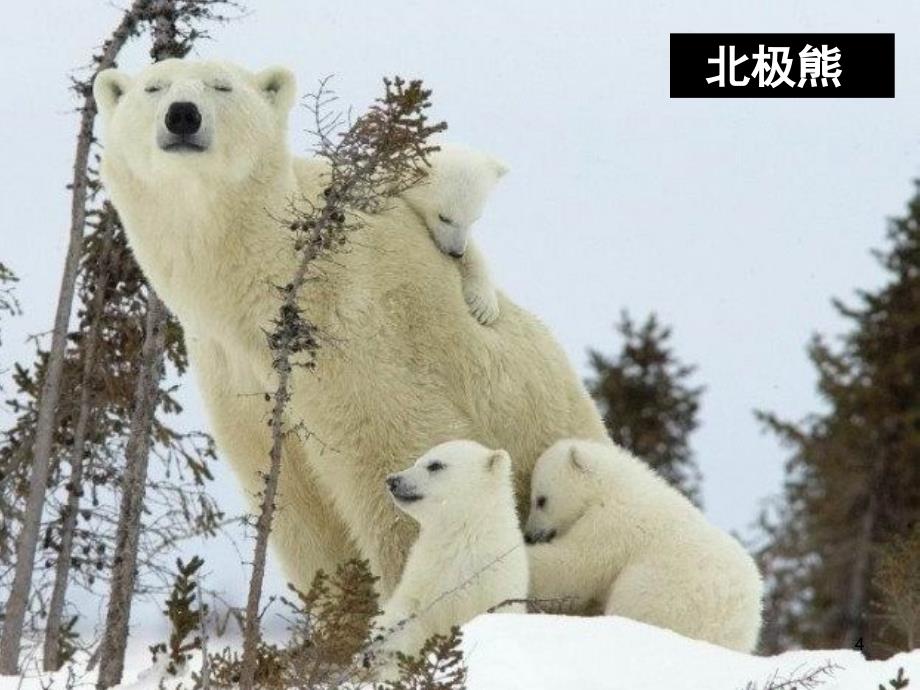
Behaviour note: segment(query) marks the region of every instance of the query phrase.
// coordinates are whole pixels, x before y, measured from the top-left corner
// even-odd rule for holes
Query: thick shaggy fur
[[[755,647],[761,623],[762,582],[754,561],[736,540],[708,523],[700,511],[644,463],[614,444],[565,439],[553,445],[540,457],[534,470],[530,512],[526,531],[529,541],[548,541],[528,547],[531,571],[531,596],[547,600],[573,598],[576,605],[601,608],[607,615],[618,615],[676,631],[690,638],[704,640],[746,653]]]
[[[316,267],[317,278],[308,282],[301,301],[306,316],[323,330],[316,372],[295,367],[288,424],[302,423],[311,435],[287,440],[273,540],[291,582],[307,587],[315,571],[360,552],[381,576],[385,594],[392,591],[416,529],[406,520],[398,521],[383,479],[441,441],[464,437],[510,451],[519,496],[525,496],[536,457],[559,437],[605,438],[600,416],[559,346],[537,319],[500,295],[502,317],[490,328],[483,328],[467,311],[456,261],[438,251],[418,215],[396,198],[388,211],[369,217],[346,250]],[[263,487],[258,472],[266,469],[270,442],[264,393],[275,389],[276,379],[265,337],[281,304],[275,286],[289,282],[296,260],[285,221],[292,203],[318,199],[326,183],[323,162],[292,158],[287,145],[287,118],[297,90],[291,73],[277,68],[254,74],[228,64],[170,60],[153,65],[134,77],[112,70],[100,74],[93,89],[106,124],[102,176],[128,232],[129,241],[146,276],[183,325],[189,351],[218,445],[251,497]],[[162,150],[164,112],[173,101],[193,102],[200,108],[206,151]]]
[[[461,440],[444,443],[425,453],[412,467],[388,478],[391,494],[398,507],[417,521],[420,527],[419,537],[411,549],[400,581],[377,624],[385,633],[384,649],[415,655],[424,642],[434,634],[447,634],[452,626],[460,625],[508,600],[522,600],[527,596],[528,584],[527,556],[517,517],[512,483],[510,458],[504,450],[492,450],[472,441]],[[519,602],[499,608],[501,612],[525,612]]]
[[[470,237],[472,226],[481,216],[488,198],[499,179],[507,173],[507,167],[492,156],[454,144],[440,144],[440,149],[429,156],[431,166],[426,181],[405,191],[402,195],[411,208],[420,214],[437,246],[445,253],[457,259],[461,273],[463,294],[472,314],[484,325],[491,325],[500,314],[496,289],[491,279],[486,260]]]

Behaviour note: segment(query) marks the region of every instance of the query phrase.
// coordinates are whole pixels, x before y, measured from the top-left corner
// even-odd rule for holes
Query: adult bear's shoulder
[[[307,199],[318,199],[329,183],[330,166],[327,160],[319,157],[298,158],[293,159],[294,172],[300,193]]]

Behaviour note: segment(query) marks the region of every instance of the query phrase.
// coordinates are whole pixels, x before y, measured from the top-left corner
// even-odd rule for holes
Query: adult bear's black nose
[[[395,475],[391,475],[386,478],[386,484],[391,492],[395,492],[399,488],[400,484],[400,477]]]
[[[167,128],[171,133],[182,136],[190,135],[195,133],[199,130],[201,123],[201,115],[196,105],[191,102],[173,102],[168,109],[165,119],[165,123]]]

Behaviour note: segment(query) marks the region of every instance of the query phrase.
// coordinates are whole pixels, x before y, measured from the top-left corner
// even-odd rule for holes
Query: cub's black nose
[[[173,102],[168,109],[165,119],[165,123],[167,128],[171,133],[182,136],[194,134],[199,130],[201,123],[201,116],[196,104],[189,102]]]
[[[400,483],[400,479],[398,476],[392,475],[386,478],[386,482],[387,486],[391,492],[395,492],[398,487]]]

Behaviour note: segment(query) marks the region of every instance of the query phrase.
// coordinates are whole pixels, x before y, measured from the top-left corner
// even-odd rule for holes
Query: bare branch
[[[252,690],[260,637],[258,616],[268,544],[274,513],[285,435],[285,412],[291,396],[291,375],[294,364],[314,369],[318,343],[316,327],[305,318],[298,300],[313,262],[339,249],[347,240],[347,235],[362,223],[354,211],[378,212],[387,198],[418,182],[425,173],[424,167],[427,154],[435,149],[428,142],[429,137],[446,128],[445,124],[428,125],[425,112],[430,105],[430,91],[423,89],[420,81],[406,82],[398,77],[384,80],[385,95],[376,102],[341,135],[334,133],[342,119],[324,113],[334,97],[329,91],[325,79],[310,100],[316,126],[317,154],[329,162],[329,183],[320,200],[302,200],[304,209],[290,225],[299,261],[291,282],[278,288],[282,305],[268,341],[279,383],[272,397],[270,465],[258,517],[253,569],[247,601],[241,681],[241,690]]]

